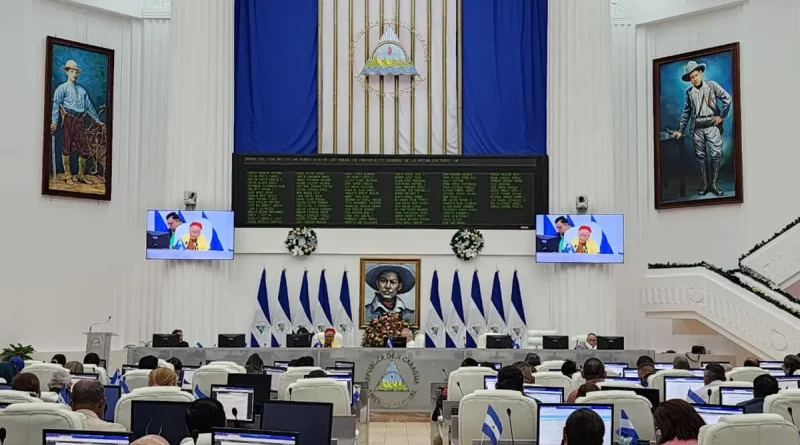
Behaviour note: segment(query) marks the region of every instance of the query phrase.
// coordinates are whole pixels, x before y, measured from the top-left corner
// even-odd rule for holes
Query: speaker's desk
[[[458,368],[465,358],[471,357],[480,362],[500,362],[506,365],[523,360],[528,351],[537,353],[542,361],[572,359],[580,365],[589,358],[596,357],[605,362],[625,362],[634,367],[638,358],[643,355],[655,356],[653,350],[621,350],[617,351],[603,350],[529,350],[455,349],[412,348],[408,349],[354,348],[156,348],[134,347],[128,349],[128,363],[135,364],[143,356],[152,355],[164,359],[177,356],[184,365],[204,365],[208,361],[231,361],[244,365],[250,355],[257,352],[268,366],[274,361],[286,361],[303,356],[313,356],[316,365],[322,367],[334,366],[335,361],[355,362],[355,381],[367,383],[371,405],[369,410],[378,412],[399,410],[404,411],[431,412],[431,382],[442,382],[449,373]]]

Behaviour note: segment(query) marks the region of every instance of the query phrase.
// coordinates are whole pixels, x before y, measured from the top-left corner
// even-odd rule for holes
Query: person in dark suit
[[[172,331],[173,336],[174,335],[178,335],[179,337],[179,347],[189,347],[188,343],[183,339],[183,333],[181,329],[176,329]]]
[[[763,413],[763,409],[764,399],[770,395],[777,394],[779,390],[778,380],[770,374],[763,374],[754,379],[753,383],[754,387],[754,398],[737,404],[738,407],[744,407],[744,414],[752,414]]]

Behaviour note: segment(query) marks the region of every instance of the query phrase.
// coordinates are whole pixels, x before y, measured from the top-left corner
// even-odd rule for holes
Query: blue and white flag
[[[323,332],[327,329],[333,327],[333,320],[330,303],[324,268],[320,275],[317,304],[314,311],[313,322],[316,332]]]
[[[453,275],[453,279],[450,304],[446,312],[446,329],[447,327],[446,344],[446,348],[463,348],[465,343],[465,334],[466,326],[464,316],[462,295],[458,270],[456,270]]]
[[[477,348],[477,342],[479,337],[486,332],[486,322],[483,301],[477,269],[475,270],[472,278],[471,295],[467,317],[467,323],[466,348]]]
[[[390,349],[394,349],[393,348],[392,336],[388,336],[387,338],[386,336],[386,347]]]
[[[499,276],[499,271],[496,271],[494,275],[492,291],[489,310],[489,314],[487,320],[487,333],[492,334],[506,334],[507,330],[505,313]]]
[[[316,348],[322,348],[323,346],[318,336],[316,335],[314,335],[315,343],[314,341],[313,347]]]
[[[209,397],[206,395],[200,390],[199,385],[195,385],[194,390],[194,395],[199,399],[204,399]]]
[[[68,391],[67,390],[66,384],[62,385],[59,396],[59,402],[60,402],[66,405],[70,405],[71,403],[71,399]]]
[[[687,399],[691,404],[704,405],[708,403],[698,394],[690,389],[689,388],[687,395]]]
[[[334,327],[342,336],[342,347],[348,347],[355,346],[355,336],[356,328],[353,321],[348,278],[346,270],[342,276],[338,308],[334,317]]]
[[[503,431],[503,426],[498,415],[491,405],[489,405],[487,411],[485,419],[481,431],[490,441],[493,445],[497,445]]]
[[[109,379],[109,385],[117,385],[121,375],[120,370],[121,369],[117,368],[114,373]]]
[[[281,275],[277,300],[279,308],[275,313],[272,319],[271,333],[277,340],[280,346],[285,346],[286,342],[286,335],[293,332],[291,320],[291,311],[289,301],[288,289],[286,277],[286,270],[284,269]]]
[[[429,299],[429,309],[426,319],[425,330],[425,348],[439,348],[444,346],[446,333],[439,292],[439,288],[438,271],[434,270],[431,285],[431,289]]]
[[[262,269],[259,286],[257,294],[257,302],[251,327],[250,347],[256,348],[261,347],[271,347],[280,346],[272,333],[272,326],[269,308],[266,278],[266,270]],[[198,349],[203,347],[198,343]]]
[[[639,437],[634,427],[625,410],[621,410],[620,415],[620,426],[616,432],[620,439],[620,444],[626,443],[627,444],[638,444]]]
[[[293,318],[292,319],[292,325],[295,332],[302,328],[306,329],[309,332],[316,332],[311,321],[312,318],[310,301],[308,279],[308,272],[304,270],[299,298],[300,305],[295,309]]]
[[[196,345],[197,348],[204,348],[204,346],[199,342],[197,342]]]
[[[515,269],[513,276],[511,296],[511,303],[508,321],[508,331],[511,336],[513,341],[518,345],[518,348],[525,348],[527,341],[527,323],[525,315],[517,272]]]

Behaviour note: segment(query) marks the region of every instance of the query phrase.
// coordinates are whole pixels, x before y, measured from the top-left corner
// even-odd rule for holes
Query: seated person
[[[750,357],[746,358],[743,364],[744,367],[760,367],[760,361],[758,358],[754,357]]]
[[[312,370],[307,376],[307,378],[327,378],[328,376],[326,372],[322,370]]]
[[[528,363],[531,367],[535,369],[537,367],[541,365],[541,360],[538,354],[532,352],[526,354],[525,359],[524,361]]]
[[[599,254],[599,247],[597,243],[590,238],[592,231],[591,227],[587,225],[581,225],[578,230],[578,237],[572,239],[571,243],[573,252],[577,254]]]
[[[567,359],[569,360],[565,360],[561,367],[561,372],[563,375],[571,378],[573,374],[577,372],[577,364],[575,361]]]
[[[177,376],[175,372],[168,368],[158,368],[150,372],[148,379],[148,386],[152,387],[155,386],[163,386],[172,387],[177,386]]]
[[[153,370],[158,368],[158,358],[152,355],[148,355],[141,358],[138,363],[138,369]]]
[[[500,390],[510,390],[523,392],[524,384],[524,380],[522,372],[517,368],[513,366],[504,366],[498,373],[495,389]]]
[[[103,384],[96,380],[87,379],[80,380],[72,387],[71,406],[72,410],[84,415],[87,419],[88,426],[88,430],[97,431],[125,431],[126,429],[123,425],[109,422],[102,420],[106,409],[106,401]]]
[[[753,382],[754,388],[753,394],[754,398],[750,400],[739,403],[735,406],[744,407],[744,414],[754,414],[763,413],[763,405],[765,397],[778,393],[780,388],[776,378],[769,374],[764,374],[755,378]]]
[[[673,368],[676,370],[690,370],[690,365],[689,361],[687,357],[682,355],[678,355],[673,358]]]
[[[186,414],[186,428],[191,436],[194,430],[199,434],[210,434],[213,428],[224,428],[226,425],[226,417],[224,409],[222,405],[219,401],[212,399],[207,398],[196,400],[190,404]]]
[[[587,408],[582,408],[573,412],[567,419],[563,431],[563,445],[603,445],[605,430],[605,425],[601,417],[595,412]]]
[[[659,445],[697,445],[700,428],[705,425],[704,421],[691,405],[685,401],[678,399],[673,399],[662,402],[655,410],[653,416],[656,433],[656,443]]]
[[[24,369],[25,365],[24,361],[21,357],[15,356],[11,357],[8,361],[16,368],[17,372],[21,372]]]
[[[62,367],[66,365],[66,358],[64,354],[55,354],[51,359],[51,363],[56,364],[60,364]]]
[[[643,364],[644,363],[649,363],[653,364],[654,362],[653,358],[649,356],[645,355],[641,356],[637,359],[636,368],[637,366],[637,368]]]
[[[596,358],[588,358],[585,362],[581,373],[587,383],[594,383],[603,382],[606,376],[603,362]],[[570,393],[566,403],[574,403],[578,396],[578,388]]]
[[[327,328],[324,332],[324,339],[323,348],[341,348],[342,346],[336,339],[336,331],[332,328]]]
[[[641,385],[646,388],[648,385],[648,377],[656,373],[657,372],[653,363],[651,362],[646,362],[639,365],[637,372],[639,377],[641,381]]]
[[[585,383],[578,388],[577,396],[576,401],[577,399],[578,398],[585,397],[588,393],[596,391],[600,391],[600,387],[593,383]]]
[[[704,373],[704,386],[694,392],[706,403],[709,403],[709,391],[711,387],[718,386],[726,381],[725,372],[724,368],[719,364],[715,363],[711,363],[706,366]],[[691,400],[687,398],[687,402],[691,402]]]
[[[179,337],[179,343],[178,347],[189,347],[188,343],[184,340],[183,335],[183,331],[180,329],[174,329],[172,332],[173,335],[178,335]]]
[[[515,362],[512,366],[518,369],[522,372],[525,384],[534,384],[534,379],[532,375],[532,367],[527,363],[523,361],[518,361],[520,362]]]
[[[796,371],[800,370],[800,357],[793,355],[787,355],[784,359],[782,369],[784,371],[785,375],[789,376],[793,375]]]
[[[597,350],[597,336],[593,333],[589,333],[586,337],[585,341],[577,344],[575,348],[577,350]]]
[[[470,357],[466,357],[462,362],[460,366],[461,367],[478,367],[479,365],[477,361],[474,358]]]
[[[53,373],[50,382],[48,382],[48,387],[50,391],[59,394],[64,387],[69,394],[71,387],[71,375],[69,371],[65,369],[59,369]]]
[[[33,397],[39,398],[41,396],[40,387],[40,382],[37,376],[34,374],[25,372],[18,374],[11,380],[11,390],[20,391],[28,393]]]
[[[86,354],[83,360],[83,364],[87,364],[94,365],[98,367],[100,366],[100,359],[98,354],[94,353],[88,353],[90,354]]]
[[[400,336],[406,338],[406,348],[415,348],[418,346],[417,345],[414,339],[412,330],[409,328],[402,328]]]
[[[294,364],[290,366],[297,367],[311,367],[315,366],[313,357],[309,356],[303,356],[294,360]]]
[[[66,363],[65,368],[71,372],[69,373],[84,373],[84,367],[82,363],[75,361],[70,361]]]
[[[176,373],[182,370],[182,361],[176,357],[172,357],[168,359],[167,358],[166,362],[172,364],[174,369]]]
[[[264,363],[260,356],[256,353],[254,353],[246,360],[245,368],[248,374],[263,374]]]

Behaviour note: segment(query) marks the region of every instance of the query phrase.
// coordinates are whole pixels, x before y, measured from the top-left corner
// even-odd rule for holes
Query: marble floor
[[[370,422],[369,443],[364,445],[430,445],[430,422]]]

